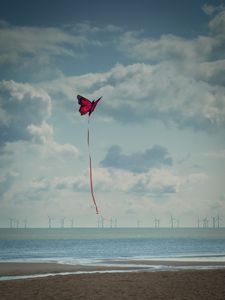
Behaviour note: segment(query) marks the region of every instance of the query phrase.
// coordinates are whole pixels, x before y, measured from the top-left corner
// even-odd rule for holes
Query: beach
[[[225,300],[225,229],[216,230],[176,229],[178,230],[139,228],[141,229],[125,228],[105,228],[101,229],[95,228],[64,228],[63,230],[55,229],[34,229],[17,231],[13,230],[0,229],[0,277],[0,300],[43,300],[47,299],[64,300],[82,299],[86,300],[133,300],[159,300],[163,299],[168,300]]]
[[[92,300],[103,299],[138,299],[142,300],[149,299],[158,300],[156,299],[183,300],[181,299],[202,300],[225,299],[225,269],[194,269],[170,271],[157,271],[155,272],[143,271],[113,272],[114,273],[103,272],[105,267],[74,266],[51,263],[0,263],[0,275],[44,274],[66,272],[76,272],[80,270],[81,274],[70,275],[62,275],[0,281],[0,300],[47,299],[65,300],[68,299],[88,299]],[[81,273],[85,271],[96,272],[92,273]]]

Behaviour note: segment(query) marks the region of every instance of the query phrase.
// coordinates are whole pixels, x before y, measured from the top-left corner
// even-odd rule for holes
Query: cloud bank
[[[151,38],[138,31],[127,31],[114,25],[109,25],[101,28],[86,22],[62,28],[47,28],[2,26],[2,42],[4,46],[0,55],[3,63],[5,55],[29,59],[29,55],[40,58],[44,52],[47,60],[51,57],[63,57],[67,59],[84,53],[91,58],[93,50],[90,45],[96,46],[106,50],[109,45],[113,54],[121,54],[131,62],[129,65],[117,64],[106,72],[90,73],[79,76],[64,76],[62,72],[57,80],[45,82],[40,82],[40,86],[61,103],[61,107],[71,111],[71,106],[77,93],[83,93],[88,97],[93,98],[104,94],[104,105],[100,108],[105,118],[125,123],[141,123],[151,120],[159,120],[167,126],[175,126],[181,129],[188,128],[210,132],[223,129],[225,125],[225,59],[223,50],[225,46],[225,11],[223,6],[204,5],[202,10],[209,15],[208,33],[204,35],[199,35],[193,38],[187,38],[171,34],[165,34],[157,38]],[[111,42],[106,38],[106,34],[111,37]]]
[[[136,173],[140,173],[149,171],[149,169],[153,168],[157,168],[163,166],[172,166],[172,158],[169,154],[167,149],[159,145],[155,145],[151,148],[147,149],[143,152],[138,152],[126,155],[122,153],[121,147],[118,145],[114,145],[110,147],[104,159],[100,163],[102,167],[116,168],[130,171]]]
[[[50,117],[52,104],[49,96],[44,90],[35,88],[29,84],[25,84],[17,83],[11,80],[12,81],[0,81],[0,116],[1,114],[0,125],[1,129],[0,133],[0,137],[1,143],[10,142],[20,140],[28,140],[32,137],[29,135],[28,126],[32,124],[37,126]]]

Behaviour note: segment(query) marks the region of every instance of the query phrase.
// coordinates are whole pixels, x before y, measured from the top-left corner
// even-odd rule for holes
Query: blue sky
[[[95,196],[101,213],[106,219],[117,218],[119,226],[136,226],[139,219],[141,226],[153,226],[153,218],[160,218],[162,226],[170,226],[171,215],[179,221],[181,226],[195,226],[198,218],[208,217],[212,225],[212,217],[220,215],[223,224],[225,219],[225,191],[224,187],[225,159],[225,57],[224,53],[225,39],[225,5],[223,1],[123,1],[59,1],[55,2],[47,0],[34,3],[27,1],[2,1],[0,13],[0,163],[1,167],[0,182],[0,226],[8,226],[10,217],[20,221],[21,226],[26,218],[30,226],[48,226],[48,216],[54,217],[54,226],[60,226],[60,220],[65,217],[65,225],[69,226],[72,218],[78,226],[96,226],[98,218],[95,213],[89,190],[88,152],[86,143],[87,117],[79,115],[76,95],[80,94],[92,99],[103,96],[91,119],[91,148],[93,163],[93,175]]]

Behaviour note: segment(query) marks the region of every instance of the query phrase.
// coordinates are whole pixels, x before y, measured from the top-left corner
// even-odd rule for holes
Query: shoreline
[[[130,270],[135,269],[128,266],[126,267],[119,267],[117,266],[113,267],[109,267],[98,265],[84,265],[78,264],[74,265],[70,264],[64,264],[53,262],[0,262],[0,281],[2,276],[19,276],[49,274],[71,273],[94,272],[102,271],[125,270]]]
[[[144,260],[130,259],[122,260],[120,259],[116,260],[109,259],[105,260],[102,260],[94,264],[70,264],[54,262],[0,262],[0,280],[6,280],[5,277],[8,277],[8,280],[14,280],[10,278],[20,277],[24,279],[26,276],[29,278],[37,276],[38,277],[49,275],[49,276],[58,275],[56,276],[65,275],[72,275],[92,273],[123,272],[151,272],[170,271],[168,272],[177,271],[200,270],[212,270],[216,269],[221,270],[225,270],[225,261],[191,261],[169,260]]]

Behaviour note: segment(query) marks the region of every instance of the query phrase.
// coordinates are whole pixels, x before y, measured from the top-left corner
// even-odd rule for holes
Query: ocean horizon
[[[188,257],[195,257],[203,258],[216,257],[222,259],[225,257],[225,228],[176,228],[172,229],[166,228],[17,228],[0,228],[0,261],[44,261],[74,263],[87,261],[91,262],[103,259],[131,259],[135,258],[142,259],[148,259]]]

